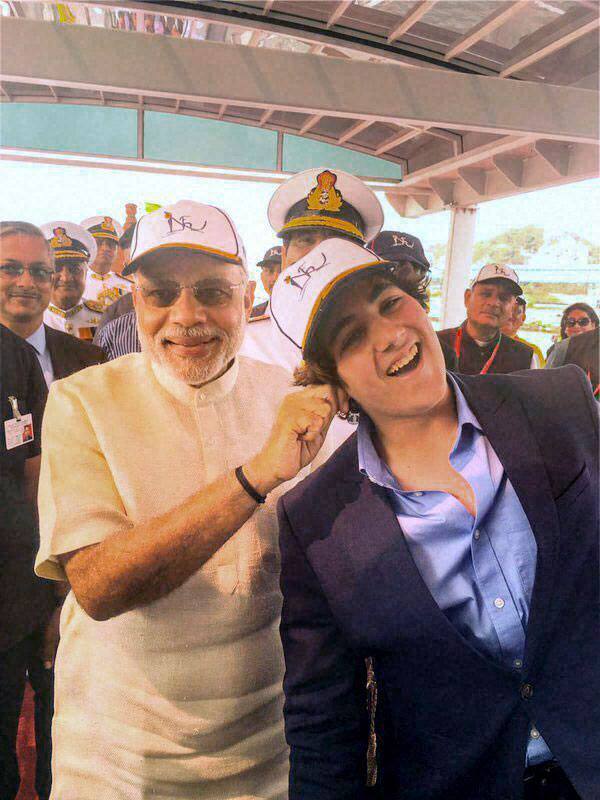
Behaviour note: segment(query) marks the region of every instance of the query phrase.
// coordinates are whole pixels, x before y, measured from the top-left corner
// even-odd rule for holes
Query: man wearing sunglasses
[[[60,586],[52,587],[32,576],[33,554],[38,539],[37,524],[33,512],[25,508],[20,500],[12,494],[0,499],[0,515],[6,525],[4,537],[0,537],[3,577],[2,626],[4,630],[0,645],[0,797],[10,800],[18,791],[19,782],[14,743],[26,674],[34,692],[36,740],[36,790],[40,800],[47,800],[50,792],[51,727],[53,707],[53,663],[58,637],[58,622],[63,594]],[[23,341],[22,364],[28,363],[30,355],[39,362],[46,384],[103,360],[102,350],[43,324],[43,317],[49,301],[54,277],[54,257],[41,230],[27,222],[0,221],[0,324],[5,326],[0,362],[3,381],[12,362],[11,351],[16,347],[12,333]],[[19,400],[17,393],[4,388],[0,401],[5,422],[11,426],[23,416],[22,438],[16,443],[7,438],[11,428],[4,425],[0,438],[0,449],[5,447],[11,460],[27,452],[36,456],[29,460],[27,477],[29,502],[34,506],[37,486],[41,430],[41,417],[46,391],[35,390],[39,398],[36,410]],[[11,481],[9,470],[1,479]],[[28,410],[34,415],[25,423]],[[25,380],[24,372],[16,377]]]
[[[44,322],[50,327],[73,335],[90,342],[101,319],[103,308],[101,303],[83,298],[88,266],[95,258],[97,247],[94,239],[90,233],[80,226],[66,221],[54,221],[41,227],[53,253],[55,271],[49,305],[44,314]]]
[[[51,388],[46,412],[40,485],[41,546],[36,567],[38,574],[71,583],[63,615],[56,685],[57,706],[53,761],[55,798],[130,800],[186,798],[281,800],[287,797],[288,759],[282,720],[283,659],[278,631],[281,598],[275,506],[283,481],[290,481],[317,456],[339,402],[329,387],[314,387],[289,394],[290,376],[283,368],[238,356],[252,299],[243,244],[230,218],[218,208],[184,200],[144,216],[137,222],[127,272],[134,276],[134,304],[142,352],[129,354]]]
[[[0,256],[0,322],[34,346],[48,386],[55,380],[66,377],[77,371],[105,360],[103,352],[94,346],[44,324],[44,314],[49,304],[55,277],[53,253],[41,230],[27,222],[7,222],[0,222],[1,251]]]

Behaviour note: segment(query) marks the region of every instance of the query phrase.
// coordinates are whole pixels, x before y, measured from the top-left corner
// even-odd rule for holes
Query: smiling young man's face
[[[445,398],[447,387],[444,359],[438,340],[425,311],[415,299],[392,283],[388,278],[371,273],[340,290],[336,298],[335,307],[325,320],[321,341],[328,342],[329,353],[335,362],[338,375],[349,395],[357,401],[375,423],[386,418],[410,417],[425,414]]]

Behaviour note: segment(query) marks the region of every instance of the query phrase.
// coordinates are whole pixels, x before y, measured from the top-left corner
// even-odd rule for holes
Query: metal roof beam
[[[570,44],[579,38],[597,29],[600,25],[600,18],[597,13],[586,17],[586,21],[582,25],[581,20],[569,22],[558,36],[554,36],[549,41],[547,37],[538,39],[528,52],[519,56],[503,68],[499,75],[502,79],[526,68]]]
[[[413,139],[425,132],[425,129],[411,129],[399,135],[395,135],[386,140],[384,143],[375,149],[375,155],[379,156],[399,146],[400,145]]]
[[[363,120],[352,126],[346,131],[338,138],[338,144],[342,144],[347,141],[353,138],[367,128],[374,124],[374,120]]]
[[[476,43],[487,37],[492,32],[503,25],[512,17],[529,6],[529,0],[515,0],[513,2],[503,5],[478,24],[473,27],[469,31],[447,50],[444,56],[445,60],[447,61],[468,50]]]
[[[299,132],[300,135],[303,135],[309,131],[318,124],[323,117],[323,115],[316,114],[310,117],[307,121],[301,128]]]
[[[329,17],[326,24],[326,28],[329,29],[335,25],[352,4],[353,0],[340,0],[335,8]]]
[[[323,60],[321,56],[158,36],[150,37],[124,31],[5,18],[0,26],[1,78],[7,82],[62,86],[153,98],[228,105],[302,113],[310,117],[341,117],[353,120],[374,120],[402,127],[433,127],[452,132],[474,131],[496,134],[521,135],[535,134],[535,138],[598,143],[598,96],[595,91],[519,81],[507,81],[440,70],[416,69],[403,73],[393,65],[335,59],[327,61],[327,80],[323,80]]]
[[[437,0],[420,0],[412,10],[407,14],[399,25],[391,31],[387,39],[388,43],[392,43],[402,36],[422,18],[430,9],[435,4]]]

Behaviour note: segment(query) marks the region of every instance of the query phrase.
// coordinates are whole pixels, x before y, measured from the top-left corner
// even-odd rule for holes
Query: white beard
[[[215,327],[197,326],[185,329],[179,326],[160,331],[154,338],[139,329],[138,332],[141,346],[143,351],[149,354],[152,360],[174,378],[189,385],[196,386],[207,384],[222,374],[240,349],[243,339],[245,325],[243,319],[238,328],[231,334]],[[163,341],[170,334],[180,336],[216,336],[219,340],[210,356],[185,358],[171,354]]]

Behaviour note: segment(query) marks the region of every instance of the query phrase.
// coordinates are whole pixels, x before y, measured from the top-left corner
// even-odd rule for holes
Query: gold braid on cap
[[[281,234],[286,231],[301,227],[326,227],[335,230],[341,230],[354,236],[359,238],[363,242],[365,241],[363,233],[354,225],[348,221],[327,216],[315,215],[308,215],[310,216],[297,217],[285,223],[279,232]]]

